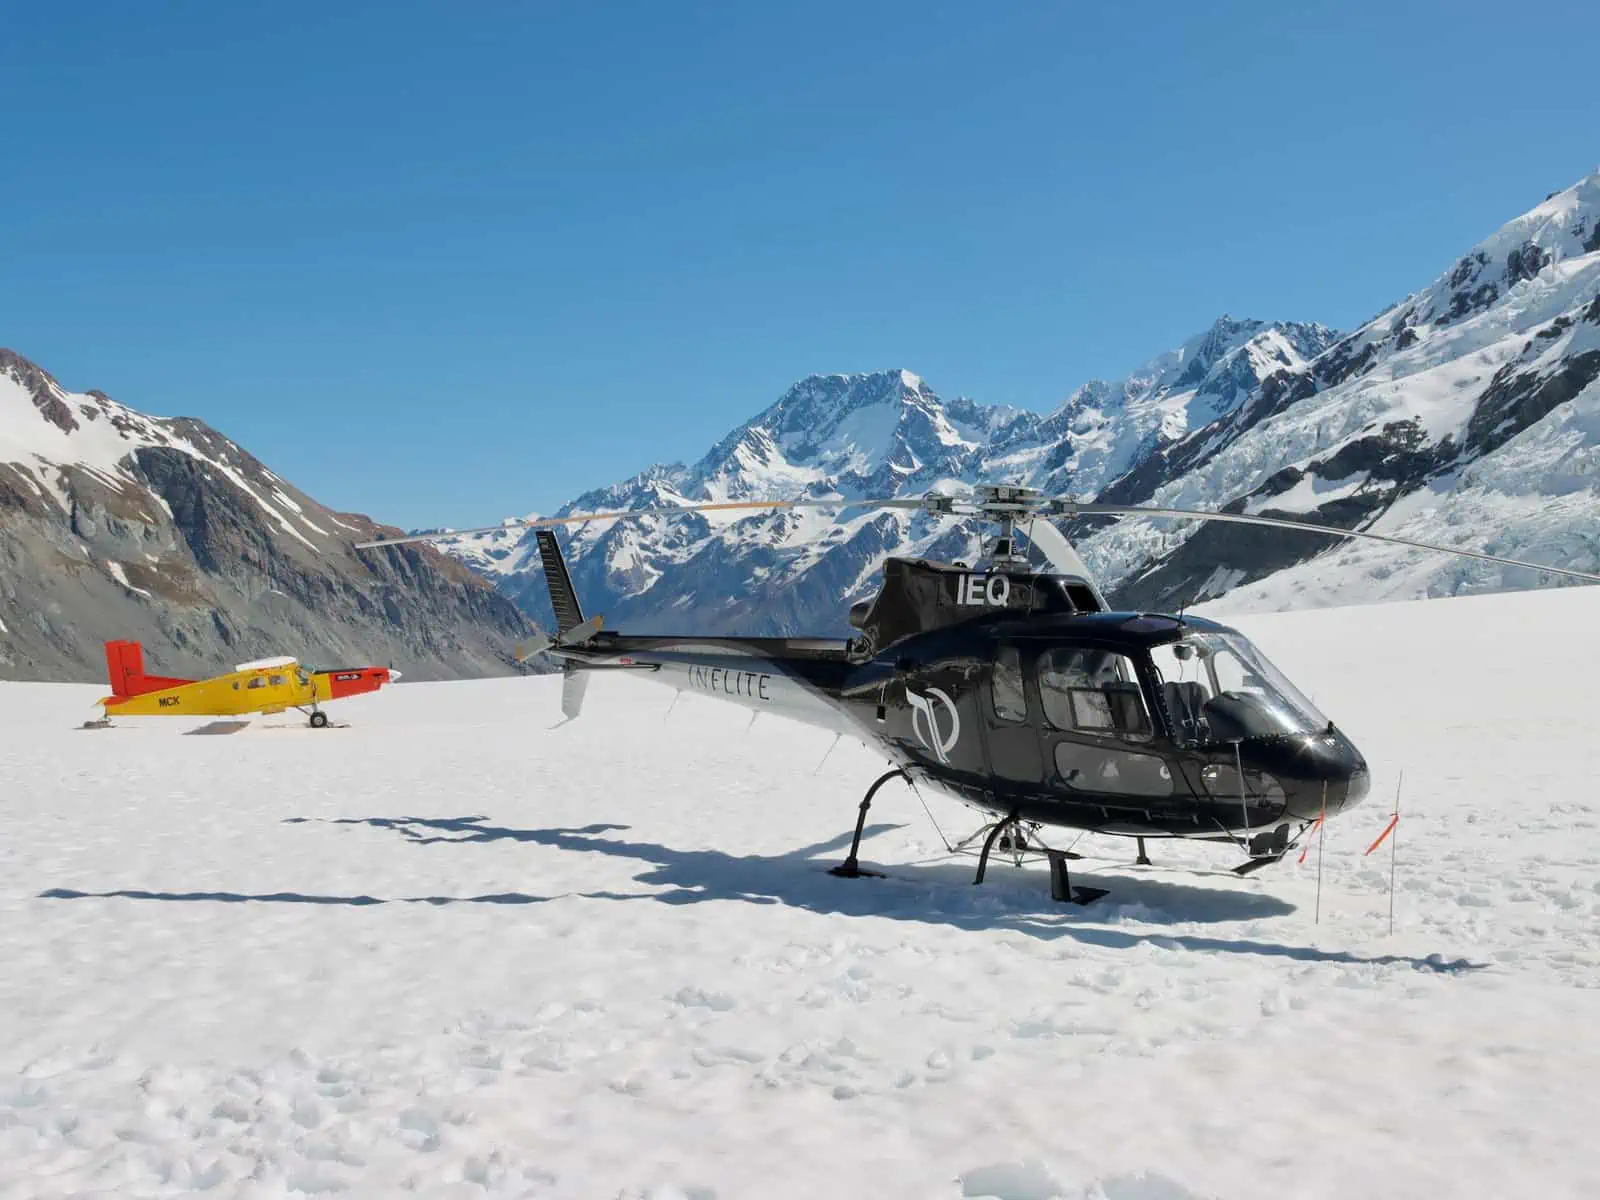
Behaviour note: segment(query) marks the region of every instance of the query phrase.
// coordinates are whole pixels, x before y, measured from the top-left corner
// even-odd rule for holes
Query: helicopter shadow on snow
[[[1444,973],[1480,969],[1487,964],[1430,956],[1362,955],[1265,940],[1163,932],[1161,924],[1206,924],[1265,919],[1292,914],[1297,907],[1274,896],[1146,878],[1074,875],[1074,880],[1111,888],[1111,895],[1089,908],[1073,909],[1050,900],[1045,873],[1034,870],[1005,882],[1006,862],[998,856],[991,862],[989,883],[974,888],[971,867],[955,863],[887,867],[882,878],[840,879],[826,873],[850,843],[849,833],[780,855],[740,855],[714,849],[683,849],[611,836],[631,829],[626,825],[599,823],[578,827],[519,829],[492,825],[486,816],[449,817],[287,818],[288,823],[322,822],[390,829],[417,845],[458,845],[512,841],[633,860],[647,866],[634,880],[665,890],[629,893],[609,891],[569,893],[575,897],[616,901],[646,900],[679,906],[717,900],[787,905],[822,914],[915,921],[971,931],[1011,931],[1044,940],[1068,939],[1119,950],[1149,944],[1200,952],[1242,954],[1354,965],[1394,965]],[[870,838],[902,826],[884,823],[866,826],[862,845]],[[1107,927],[1105,920],[1129,920],[1159,927],[1140,929]]]

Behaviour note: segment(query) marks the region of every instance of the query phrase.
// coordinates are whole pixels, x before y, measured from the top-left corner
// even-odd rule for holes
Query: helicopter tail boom
[[[640,670],[656,681],[682,691],[705,693],[756,711],[765,711],[838,731],[851,724],[826,697],[845,671],[845,642],[832,639],[631,636],[602,630],[602,617],[585,618],[559,545],[550,530],[538,529],[536,535],[557,627],[555,637],[540,636],[520,650],[521,658],[546,650],[562,664],[562,710],[565,720],[575,719],[581,712],[591,670]]]

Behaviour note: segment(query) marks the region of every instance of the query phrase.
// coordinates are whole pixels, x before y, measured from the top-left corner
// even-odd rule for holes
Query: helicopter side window
[[[1028,716],[1020,654],[1016,647],[1006,646],[1000,649],[995,660],[991,676],[991,694],[995,714],[999,720],[1016,723],[1026,722]]]
[[[1050,726],[1061,731],[1138,741],[1149,740],[1154,732],[1132,662],[1124,656],[1111,651],[1059,647],[1045,652],[1039,664],[1039,684],[1045,717]]]
[[[1056,769],[1068,787],[1078,790],[1111,794],[1159,797],[1173,795],[1174,787],[1171,770],[1160,756],[1062,740],[1054,749]]]

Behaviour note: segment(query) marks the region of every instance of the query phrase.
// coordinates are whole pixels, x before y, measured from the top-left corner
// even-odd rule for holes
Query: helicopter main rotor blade
[[[510,520],[497,525],[369,541],[354,544],[354,548],[361,549],[445,540],[457,537],[516,529],[544,528],[603,520],[616,520],[658,515],[670,516],[697,512],[840,508],[856,507],[922,509],[925,502],[915,498],[893,498],[846,500],[841,498],[826,500],[737,501],[658,506],[646,508],[605,512],[578,513],[557,517]]]
[[[1270,527],[1342,538],[1363,539],[1545,572],[1600,584],[1600,574],[1558,567],[1470,550],[1436,545],[1400,537],[1288,519],[1211,511],[1086,503],[1063,501],[1068,511],[1063,515],[1119,515],[1177,519],[1189,519]]]

